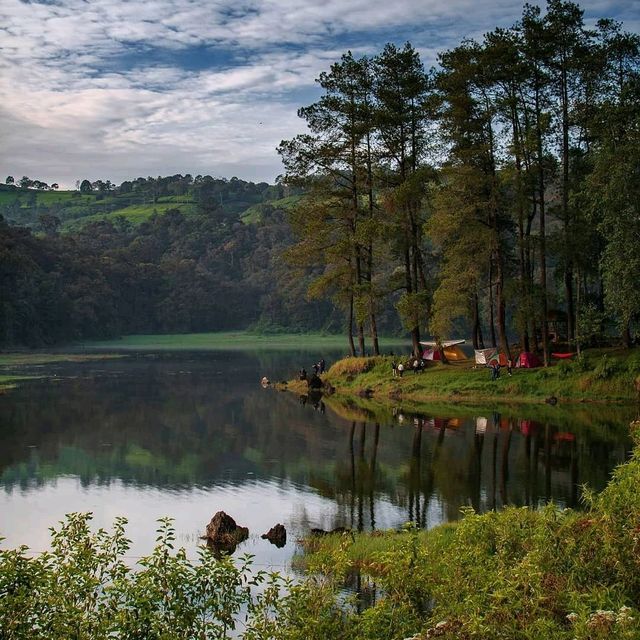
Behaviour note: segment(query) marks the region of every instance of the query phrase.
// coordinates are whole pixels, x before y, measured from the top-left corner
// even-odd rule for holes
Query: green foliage
[[[249,557],[242,559],[237,565],[227,558],[218,559],[205,548],[200,550],[197,562],[189,561],[184,550],[174,551],[175,534],[170,519],[160,519],[156,547],[151,555],[142,558],[134,570],[125,561],[130,542],[124,534],[125,519],[117,519],[111,534],[101,529],[93,534],[89,528],[90,514],[70,514],[58,529],[52,529],[51,551],[32,557],[26,548],[0,552],[0,627],[6,640],[82,638],[97,640],[109,638],[171,639],[176,638],[227,638],[236,625],[241,608],[249,603],[256,607],[250,588],[262,582],[267,576],[262,573],[251,574]]]
[[[588,355],[582,352],[575,357],[571,363],[572,370],[578,373],[584,373],[591,370],[593,367]]]
[[[518,507],[480,515],[467,508],[460,523],[420,534],[411,529],[401,535],[394,532],[385,533],[388,550],[372,552],[366,557],[350,555],[350,547],[329,540],[320,542],[315,553],[328,568],[334,555],[337,566],[348,572],[355,567],[375,581],[383,596],[359,617],[355,638],[365,640],[409,637],[419,632],[423,638],[440,637],[451,639],[546,638],[561,640],[640,637],[640,621],[637,606],[640,589],[637,524],[640,520],[640,495],[636,489],[640,480],[640,450],[637,446],[632,460],[617,469],[608,487],[598,496],[589,495],[585,514],[550,505],[538,511]],[[352,546],[360,548],[359,534]],[[323,566],[310,562],[316,570]]]
[[[607,357],[606,353],[602,357],[598,363],[595,367],[593,373],[593,377],[598,380],[607,380],[611,378],[616,372],[618,368],[616,362]]]
[[[301,584],[295,584],[277,574],[252,570],[250,556],[234,561],[226,555],[219,558],[205,547],[199,548],[197,561],[189,560],[184,549],[175,550],[175,532],[170,518],[159,519],[155,549],[131,568],[126,555],[131,542],[125,537],[126,520],[118,517],[111,534],[102,529],[94,533],[90,529],[91,514],[73,513],[56,529],[51,529],[51,551],[33,556],[26,547],[0,552],[0,625],[3,640],[68,640],[105,640],[109,639],[136,640],[218,640],[235,637],[251,640],[317,640],[350,638],[351,615],[341,609],[334,590],[327,581],[311,579]]]

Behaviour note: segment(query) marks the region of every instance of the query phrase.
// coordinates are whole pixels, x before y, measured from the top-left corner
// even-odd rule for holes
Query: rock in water
[[[273,527],[266,533],[261,536],[262,539],[266,539],[279,548],[283,548],[286,544],[286,530],[283,524],[278,523]]]
[[[223,511],[219,511],[213,517],[210,522],[206,527],[206,533],[205,537],[209,546],[213,547],[218,550],[233,553],[237,545],[248,538],[248,528],[237,525],[234,519]]]

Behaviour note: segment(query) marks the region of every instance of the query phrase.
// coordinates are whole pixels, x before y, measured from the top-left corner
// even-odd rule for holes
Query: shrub
[[[574,358],[571,364],[572,369],[577,373],[584,373],[592,369],[592,364],[590,360],[586,354],[582,352]]]
[[[628,358],[627,363],[627,371],[634,376],[640,375],[640,352],[637,348],[634,353]]]
[[[606,380],[612,377],[615,373],[617,369],[617,364],[613,361],[608,358],[606,354],[602,356],[600,362],[596,366],[593,373],[593,377],[598,380]]]

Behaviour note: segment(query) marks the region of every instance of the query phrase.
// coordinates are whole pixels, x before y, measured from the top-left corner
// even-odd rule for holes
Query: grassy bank
[[[405,637],[459,639],[529,638],[594,640],[602,638],[631,639],[640,637],[640,491],[640,440],[637,433],[634,457],[615,471],[610,484],[600,495],[588,495],[584,512],[557,509],[553,504],[538,511],[515,507],[478,516],[469,509],[459,523],[441,526],[426,532],[408,528],[403,532],[339,535],[308,538],[304,543],[306,553],[302,562],[308,573],[326,576],[336,589],[357,574],[360,600],[365,600],[373,592],[381,594],[364,613],[354,609],[344,622],[345,637],[368,639]]]
[[[80,346],[87,349],[155,351],[168,350],[289,350],[293,349],[316,350],[320,356],[325,349],[347,351],[347,338],[343,335],[329,335],[317,333],[286,333],[262,334],[244,331],[183,334],[143,335],[129,335],[115,340],[84,342]],[[382,339],[380,343],[384,346],[396,346],[403,341],[395,339]]]
[[[504,367],[499,379],[492,382],[489,370],[484,367],[474,368],[471,363],[448,364],[434,363],[421,373],[405,372],[402,378],[393,377],[391,365],[394,357],[362,358],[347,358],[336,363],[329,369],[325,379],[336,388],[337,397],[356,397],[366,395],[377,402],[389,404],[389,400],[415,406],[425,402],[440,401],[470,404],[484,403],[488,400],[509,403],[538,402],[554,396],[559,402],[632,402],[637,394],[633,383],[640,378],[640,348],[629,351],[615,350],[590,352],[572,362],[565,361],[545,369],[513,369],[513,376],[508,376]]]
[[[42,378],[43,374],[33,372],[33,368],[66,362],[81,362],[119,358],[125,357],[120,354],[108,354],[104,353],[88,354],[31,352],[16,352],[14,353],[0,353],[0,393],[4,393],[18,386],[20,382]]]
[[[8,391],[17,387],[20,382],[26,380],[31,379],[35,379],[37,376],[28,376],[10,375],[6,375],[2,374],[0,377],[0,394],[6,393]]]

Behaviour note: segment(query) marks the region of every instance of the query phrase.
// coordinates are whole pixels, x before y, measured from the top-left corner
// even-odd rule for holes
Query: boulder
[[[278,523],[273,527],[266,533],[261,536],[262,539],[266,539],[280,549],[286,545],[286,529],[283,524]]]
[[[210,522],[206,527],[206,533],[205,537],[208,545],[219,551],[224,551],[232,554],[237,545],[247,539],[249,531],[247,527],[242,527],[237,525],[234,519],[223,511],[219,511],[213,517]]]

